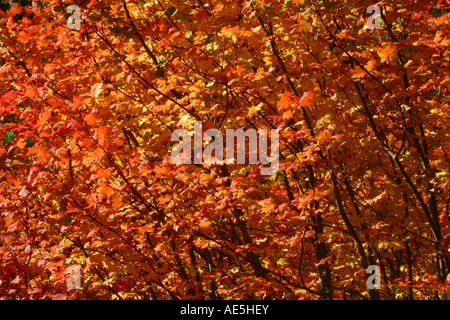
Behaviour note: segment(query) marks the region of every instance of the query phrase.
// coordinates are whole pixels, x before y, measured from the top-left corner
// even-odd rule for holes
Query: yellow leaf
[[[354,70],[353,69],[351,77],[354,79],[359,79],[364,77],[365,73],[363,69],[358,66],[356,66]]]
[[[13,160],[11,164],[12,165],[19,165],[24,164],[24,163],[18,160]]]
[[[258,106],[253,106],[249,108],[248,113],[249,116],[253,116],[257,114],[262,108],[263,107],[263,103],[262,102],[257,105]]]
[[[404,249],[404,244],[402,242],[398,241],[388,241],[388,246],[395,249]]]

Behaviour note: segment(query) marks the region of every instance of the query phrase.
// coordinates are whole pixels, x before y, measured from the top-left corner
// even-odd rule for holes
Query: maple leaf
[[[56,68],[56,66],[52,64],[47,64],[44,66],[44,70],[47,74],[51,74]]]
[[[365,66],[365,70],[366,68],[369,72],[373,70],[374,70],[375,66],[377,62],[377,60],[376,59],[373,59],[369,60]]]
[[[63,261],[61,260],[56,262],[51,262],[47,263],[47,265],[45,267],[46,270],[50,270],[50,269],[62,267],[63,263]]]
[[[105,183],[101,183],[100,185],[100,189],[101,193],[106,195],[109,196],[110,196],[114,193],[114,189],[109,186],[109,185]]]
[[[352,71],[352,78],[357,79],[363,78],[365,74],[365,71],[361,68],[358,66]]]
[[[280,110],[295,103],[299,101],[299,98],[295,95],[288,91],[287,91],[282,94],[280,99],[278,103],[277,104],[278,110]]]
[[[308,92],[304,92],[304,93],[300,99],[300,101],[299,105],[302,106],[308,106],[313,105],[312,99],[314,99],[316,95],[314,94],[316,93]]]
[[[47,110],[42,114],[41,121],[40,119],[37,123],[37,126],[42,127],[43,127],[45,123],[49,120],[52,114],[51,110]]]
[[[84,119],[88,125],[93,126],[95,125],[98,120],[100,120],[101,119],[97,117],[97,115],[90,113],[92,114],[87,114],[84,118]]]
[[[75,110],[80,106],[83,100],[82,98],[76,95],[74,95],[73,99],[74,101],[71,107]]]
[[[98,134],[98,138],[99,144],[103,146],[105,143],[106,136],[108,131],[109,131],[107,126],[102,126],[96,129]]]
[[[95,156],[100,158],[104,156],[105,153],[103,149],[99,147],[95,149],[94,152]]]
[[[383,63],[387,61],[392,61],[396,56],[398,52],[398,49],[392,44],[390,44],[385,47],[386,48],[379,47],[377,50],[377,52],[381,59],[382,64]]]
[[[160,1],[85,1],[78,4],[85,13],[81,30],[65,29],[67,15],[61,1],[49,0],[32,8],[21,1],[0,5],[1,48],[0,53],[0,264],[0,299],[230,299],[305,300],[328,299],[433,299],[448,292],[450,232],[447,207],[450,190],[448,167],[450,150],[448,92],[448,18],[444,4],[406,1],[378,4],[388,24],[381,30],[365,28],[367,8],[363,2],[291,1],[214,2]],[[174,164],[172,133],[181,128],[205,139],[194,139],[196,155],[214,142],[203,135],[210,129],[256,130],[258,163],[248,163],[254,151],[250,138],[232,148],[245,150],[245,163],[235,163],[236,153],[223,163]],[[367,290],[367,266],[373,262],[383,271],[380,290]],[[266,176],[262,172],[264,159],[274,146],[278,146],[278,173]],[[66,266],[80,267],[82,290],[71,290],[66,284]],[[278,135],[269,134],[266,145],[260,131],[280,129]],[[232,149],[224,135],[224,154]],[[195,121],[202,121],[202,131],[196,130]]]

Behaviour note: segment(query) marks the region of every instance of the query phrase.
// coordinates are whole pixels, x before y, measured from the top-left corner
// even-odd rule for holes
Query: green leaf
[[[429,13],[435,16],[441,16],[443,15],[445,11],[442,9],[435,8],[431,8],[429,11]]]
[[[3,137],[5,144],[8,144],[13,141],[16,136],[16,132],[12,130],[10,130],[6,132],[3,135]]]
[[[32,147],[35,143],[36,142],[32,139],[28,137],[25,141],[26,141],[26,147]]]
[[[166,13],[170,16],[171,16],[176,12],[176,8],[174,7],[170,7],[166,9]]]
[[[5,117],[7,118],[1,122],[3,123],[18,123],[19,121],[19,120],[15,115],[11,114]]]
[[[450,300],[450,293],[442,293],[441,298],[441,300]]]

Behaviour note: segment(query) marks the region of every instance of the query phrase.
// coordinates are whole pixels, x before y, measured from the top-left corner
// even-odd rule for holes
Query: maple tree
[[[393,0],[380,2],[382,29],[368,29],[366,9],[372,1],[252,0],[71,1],[49,0],[31,6],[31,1],[1,3],[0,20],[0,167],[0,298],[9,299],[435,299],[450,291],[450,186],[449,25],[450,6],[444,1]],[[203,122],[203,130],[241,128],[280,129],[280,171],[272,176],[260,175],[261,164],[174,164],[170,157],[172,131],[181,127],[192,131],[195,120]],[[381,270],[381,290],[367,290],[367,266],[376,264]],[[66,284],[69,265],[81,265],[81,290],[69,290]],[[82,19],[79,31],[67,28],[67,6],[79,5]]]

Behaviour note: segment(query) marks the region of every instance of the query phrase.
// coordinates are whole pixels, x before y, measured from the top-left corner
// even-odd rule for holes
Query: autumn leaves
[[[125,299],[402,299],[426,299],[449,289],[443,278],[448,273],[449,221],[449,196],[448,172],[450,150],[448,92],[448,14],[433,14],[434,4],[407,0],[383,3],[380,28],[367,28],[367,6],[334,1],[183,1],[123,2],[103,0],[90,2],[79,30],[67,29],[65,9],[51,1],[29,9],[16,6],[0,17],[1,38],[0,95],[1,126],[0,223],[0,297],[40,298]],[[367,290],[367,267],[375,265],[383,283],[379,290]],[[70,269],[82,275],[81,290],[66,289]],[[13,16],[33,9],[34,17],[15,21]]]
[[[194,124],[194,148],[193,163],[200,164],[204,162],[208,165],[214,165],[233,164],[235,161],[235,149],[237,152],[237,164],[258,164],[258,154],[260,164],[265,165],[270,163],[270,168],[260,168],[261,175],[272,175],[278,173],[279,163],[279,134],[278,130],[271,129],[269,138],[268,130],[262,129],[257,131],[252,128],[246,130],[240,129],[226,129],[226,140],[219,129],[209,129],[202,133],[202,122],[197,120]],[[172,132],[171,140],[176,141],[183,140],[174,147],[171,153],[172,161],[177,164],[190,164],[192,156],[191,147],[191,138],[189,132],[185,129],[177,129]],[[268,139],[270,139],[270,157],[267,151],[268,143]],[[203,140],[208,143],[204,150],[202,151]],[[224,141],[225,141],[226,156],[226,160],[224,163]],[[248,137],[248,156],[247,158],[246,141]],[[235,147],[235,137],[237,141],[236,149]]]

